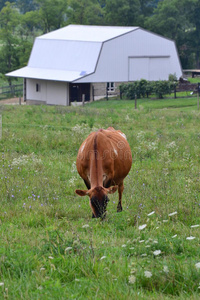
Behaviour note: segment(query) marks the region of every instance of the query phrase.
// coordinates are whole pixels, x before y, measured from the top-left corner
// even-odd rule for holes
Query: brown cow
[[[118,188],[119,200],[117,208],[118,212],[122,211],[122,203],[121,203],[124,186],[123,181],[131,169],[132,161],[131,149],[126,139],[126,136],[119,130],[110,127],[106,130],[100,129],[96,132],[91,133],[82,144],[79,150],[76,163],[78,172],[83,179],[88,189],[89,190],[76,190],[76,193],[80,196],[88,195],[90,199],[90,206],[93,213],[93,217],[104,217],[106,212],[106,207],[109,200],[107,194],[113,194]]]

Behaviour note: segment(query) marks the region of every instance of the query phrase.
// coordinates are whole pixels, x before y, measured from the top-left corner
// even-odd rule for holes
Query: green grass
[[[200,161],[199,157],[200,127],[200,113],[197,109],[195,97],[186,99],[150,100],[138,100],[138,109],[134,110],[134,101],[114,100],[96,102],[82,107],[26,106],[2,106],[2,138],[0,142],[1,155],[0,160],[1,193],[0,230],[1,243],[0,252],[0,284],[0,299],[164,299],[198,299],[200,290],[200,270],[194,266],[200,262],[199,249],[200,238],[199,227],[190,227],[200,224]],[[116,213],[118,193],[111,195],[106,219],[102,221],[98,219],[92,219],[88,198],[80,197],[75,194],[75,189],[85,188],[82,179],[77,175],[75,163],[77,152],[82,142],[92,130],[110,127],[122,130],[126,135],[132,150],[133,166],[125,181],[125,188],[123,198],[123,213]],[[154,256],[155,250],[161,250],[160,254]],[[145,224],[145,228],[138,227]],[[148,278],[144,275],[153,275]],[[187,240],[192,236],[196,238]]]

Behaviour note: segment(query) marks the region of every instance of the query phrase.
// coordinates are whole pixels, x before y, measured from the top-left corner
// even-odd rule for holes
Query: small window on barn
[[[107,85],[107,90],[110,91],[115,91],[115,83],[113,82],[108,82]]]
[[[40,92],[41,89],[40,84],[36,83],[36,92]]]

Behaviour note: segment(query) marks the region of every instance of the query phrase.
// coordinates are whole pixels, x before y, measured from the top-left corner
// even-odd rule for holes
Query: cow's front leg
[[[123,182],[118,185],[118,189],[119,199],[117,207],[117,212],[121,212],[122,210],[122,194],[124,189],[124,185]]]

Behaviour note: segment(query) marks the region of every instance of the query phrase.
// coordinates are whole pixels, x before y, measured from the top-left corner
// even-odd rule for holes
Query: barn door
[[[70,102],[81,102],[82,100],[82,96],[84,93],[85,97],[85,101],[89,101],[90,99],[90,83],[82,83],[78,84],[74,83],[75,84],[71,83],[70,84],[69,86]]]

